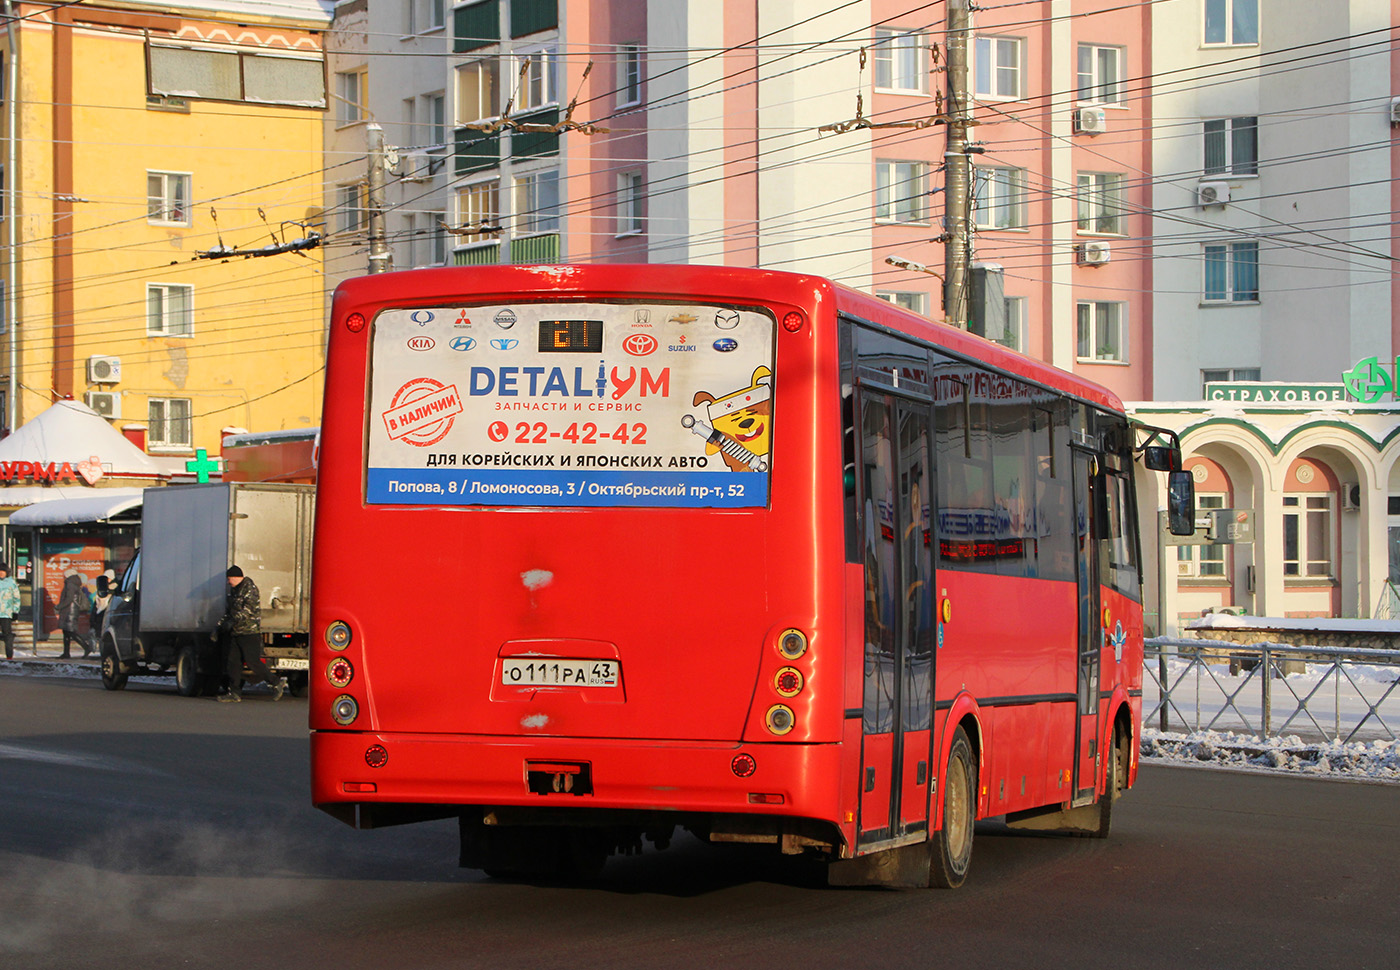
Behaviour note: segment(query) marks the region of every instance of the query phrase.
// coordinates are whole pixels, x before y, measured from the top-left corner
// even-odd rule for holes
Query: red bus
[[[310,712],[313,802],[360,828],[456,816],[461,830],[460,864],[495,874],[583,874],[648,840],[664,848],[677,826],[713,842],[769,843],[782,852],[823,855],[833,884],[959,885],[968,871],[975,819],[1004,816],[1010,824],[1107,835],[1114,800],[1135,781],[1141,716],[1142,610],[1134,463],[1171,471],[1174,514],[1189,527],[1189,486],[1176,441],[1133,428],[1111,392],[999,346],[818,277],[749,269],[602,265],[454,268],[367,276],[342,283],[333,304],[318,489]]]

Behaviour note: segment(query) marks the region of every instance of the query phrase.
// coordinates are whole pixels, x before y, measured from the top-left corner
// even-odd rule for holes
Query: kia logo
[[[622,343],[623,350],[631,356],[647,356],[653,353],[658,347],[658,341],[649,334],[641,333],[634,333],[625,338]]]
[[[490,344],[495,348],[503,351],[512,350],[518,345],[519,341],[515,339],[493,339]]]
[[[473,349],[476,342],[473,338],[466,336],[459,336],[450,341],[449,346],[453,351],[468,351]]]
[[[716,351],[723,352],[731,352],[738,348],[738,342],[731,338],[721,338],[714,341],[713,346]]]
[[[421,335],[410,338],[407,342],[408,347],[412,350],[417,351],[427,351],[432,349],[435,345],[435,341],[431,336]]]

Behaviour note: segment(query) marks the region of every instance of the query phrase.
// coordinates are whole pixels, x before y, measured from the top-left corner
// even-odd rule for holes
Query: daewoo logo
[[[647,356],[653,353],[658,347],[658,341],[648,333],[634,333],[625,338],[622,343],[622,347],[627,354],[634,356]]]
[[[432,337],[424,335],[420,335],[409,338],[407,345],[411,350],[418,351],[427,351],[432,349],[435,345],[435,341]]]

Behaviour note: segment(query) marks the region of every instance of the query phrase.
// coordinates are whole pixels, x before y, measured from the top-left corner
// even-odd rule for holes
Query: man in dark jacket
[[[241,702],[241,684],[245,662],[250,671],[250,681],[267,683],[272,686],[275,700],[280,700],[286,687],[286,680],[273,675],[261,654],[262,640],[260,628],[261,611],[259,590],[251,578],[245,576],[239,566],[233,565],[226,572],[229,589],[225,614],[218,623],[227,636],[226,669],[229,682],[229,691],[217,697],[220,702]]]

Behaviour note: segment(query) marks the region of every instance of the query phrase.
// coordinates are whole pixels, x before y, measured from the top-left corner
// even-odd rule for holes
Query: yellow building
[[[0,223],[3,332],[0,336],[0,415],[12,429],[66,396],[86,402],[119,428],[144,427],[146,449],[153,454],[187,455],[200,446],[217,453],[220,428],[291,429],[319,424],[324,358],[324,303],[320,249],[325,88],[323,36],[330,23],[330,0],[229,0],[207,3],[82,2],[54,5],[3,0],[9,26],[0,36],[3,53],[4,211]]]

